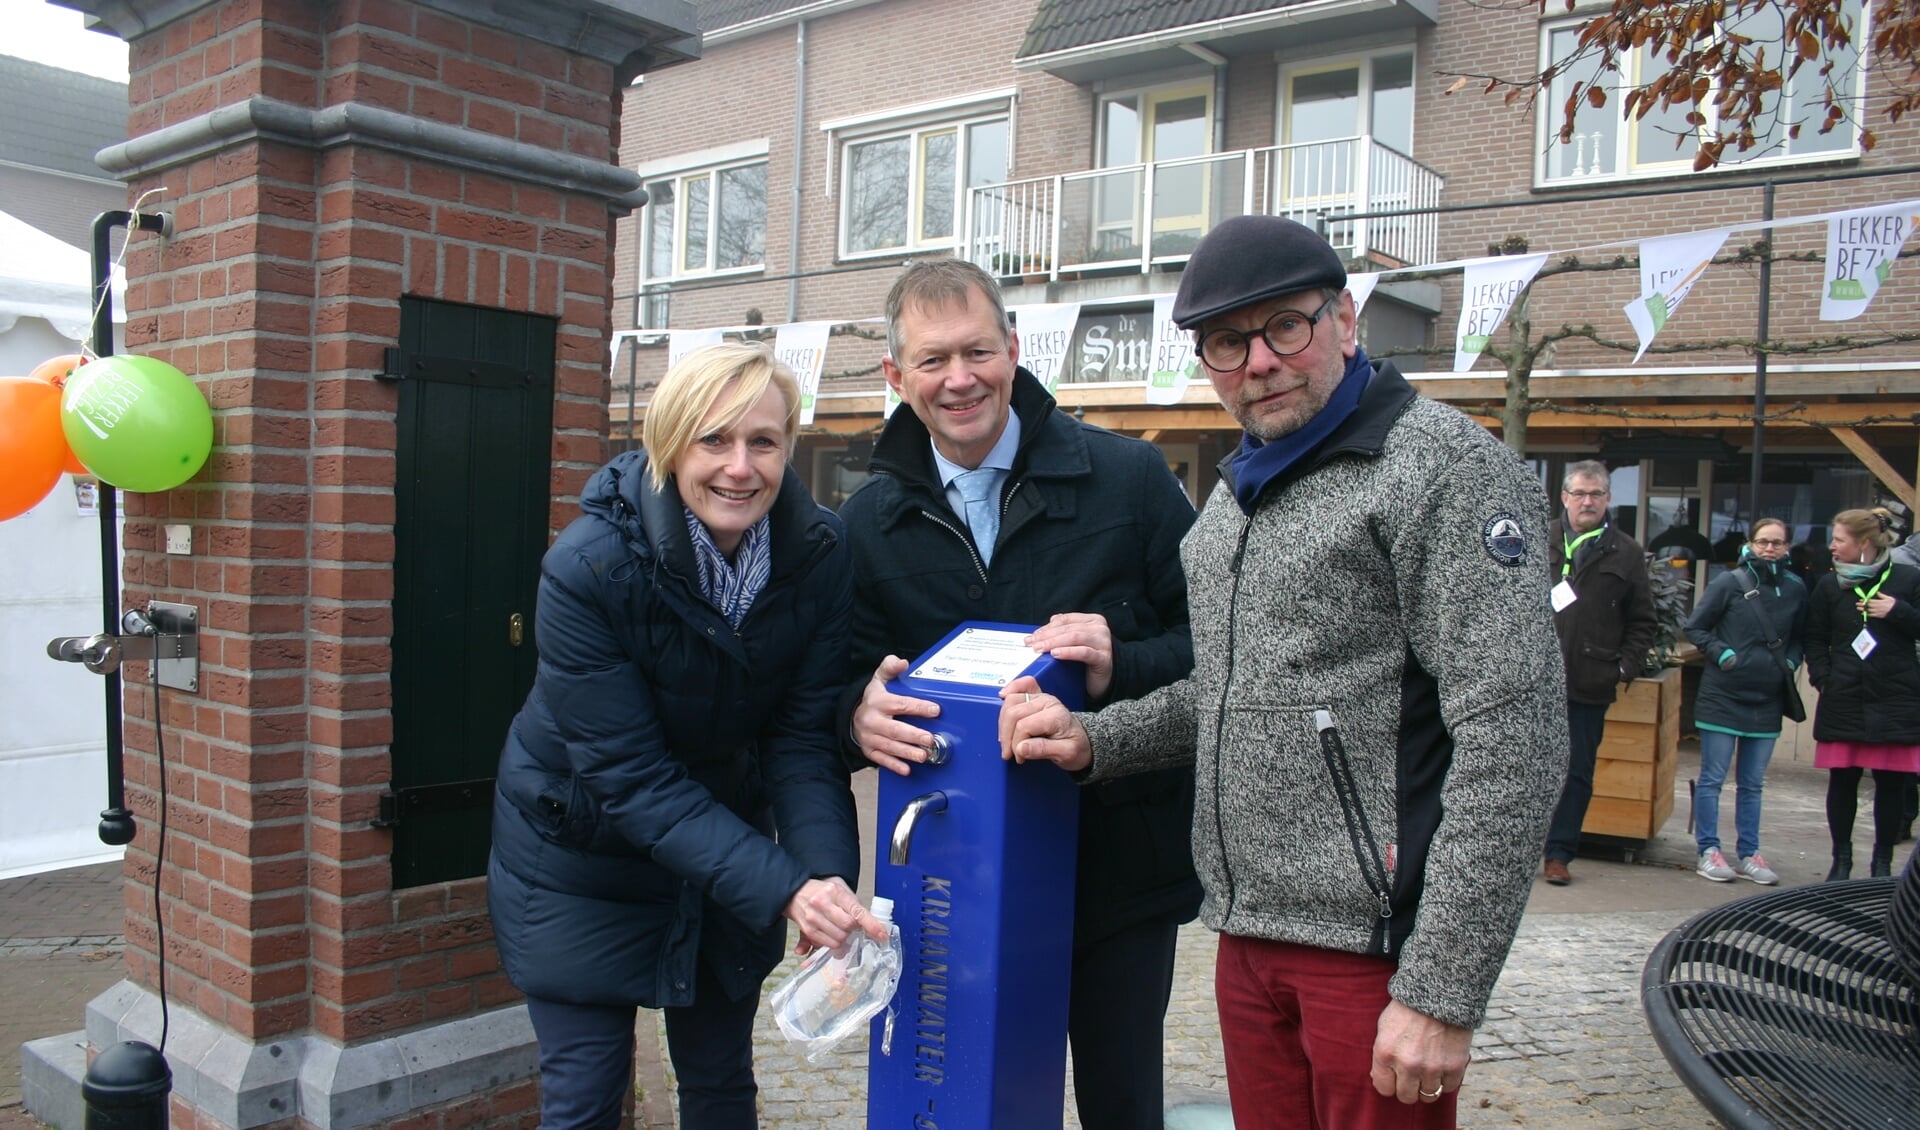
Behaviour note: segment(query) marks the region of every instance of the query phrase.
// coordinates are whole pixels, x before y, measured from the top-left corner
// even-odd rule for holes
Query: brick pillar
[[[216,448],[206,471],[176,492],[126,497],[126,603],[178,600],[201,610],[199,691],[165,691],[159,727],[144,670],[131,671],[125,695],[128,792],[141,832],[128,851],[127,979],[89,1006],[85,1032],[93,1050],[124,1038],[160,1042],[160,958],[153,904],[163,741],[168,824],[160,882],[175,1126],[532,1125],[536,1094],[531,1032],[493,952],[480,878],[394,891],[390,833],[372,823],[392,769],[390,754],[396,387],[374,379],[398,333],[403,294],[557,318],[551,527],[563,526],[604,450],[613,218],[639,202],[637,177],[616,167],[618,95],[635,72],[686,57],[694,23],[680,0],[64,0],[132,43],[130,140],[101,161],[175,221],[170,238],[136,237],[129,255],[127,350],[166,359],[196,378],[217,412]],[[191,556],[164,553],[167,524],[191,526]]]

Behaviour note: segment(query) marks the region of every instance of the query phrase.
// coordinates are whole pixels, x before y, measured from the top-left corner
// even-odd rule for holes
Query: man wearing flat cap
[[[1567,757],[1564,687],[1545,580],[1546,497],[1540,479],[1484,429],[1456,410],[1419,396],[1391,363],[1370,362],[1356,340],[1356,313],[1341,260],[1321,236],[1290,220],[1249,215],[1224,221],[1196,249],[1179,284],[1172,317],[1188,330],[1222,404],[1245,429],[1240,446],[1219,466],[1222,479],[1182,546],[1192,617],[1195,669],[1185,680],[1077,717],[1025,679],[1009,687],[1001,725],[1007,757],[1054,760],[1094,782],[1178,763],[1196,766],[1193,854],[1205,891],[1201,918],[1220,935],[1215,984],[1234,1119],[1239,1127],[1452,1127],[1471,1040],[1515,934]]]

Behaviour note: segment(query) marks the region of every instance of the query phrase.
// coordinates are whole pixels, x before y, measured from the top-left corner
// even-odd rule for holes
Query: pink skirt
[[[1879,743],[1821,741],[1816,744],[1814,765],[1819,768],[1860,768],[1904,772],[1920,772],[1920,745],[1903,745]]]

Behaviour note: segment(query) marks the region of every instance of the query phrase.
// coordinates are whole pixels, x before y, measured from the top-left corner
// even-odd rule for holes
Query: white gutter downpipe
[[[786,322],[791,323],[798,321],[801,222],[802,180],[805,128],[806,75],[807,59],[806,40],[807,20],[801,19],[796,24],[796,86],[792,169],[789,275],[789,289]]]
[[[1227,58],[1217,52],[1198,43],[1180,43],[1183,50],[1208,64],[1213,70],[1213,105],[1214,111],[1212,152],[1218,153],[1225,152],[1227,147],[1226,132]]]

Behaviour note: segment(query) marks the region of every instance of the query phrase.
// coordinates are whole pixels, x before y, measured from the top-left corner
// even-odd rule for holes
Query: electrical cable
[[[156,750],[159,783],[157,821],[158,836],[155,849],[155,862],[153,880],[153,900],[156,935],[156,954],[158,962],[157,983],[162,1023],[158,1050],[165,1055],[170,1017],[167,1003],[166,980],[167,967],[164,918],[162,906],[161,872],[164,861],[167,826],[167,791],[161,685],[157,677],[157,661],[150,670],[152,680]]]

